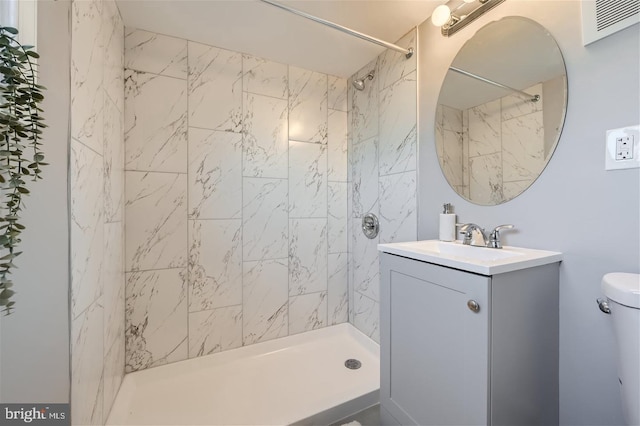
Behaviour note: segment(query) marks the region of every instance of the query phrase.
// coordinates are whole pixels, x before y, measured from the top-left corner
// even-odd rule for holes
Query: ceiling
[[[382,52],[384,48],[298,16],[257,0],[117,0],[126,26],[191,40],[341,77],[349,77]],[[435,7],[445,0],[299,0],[280,2],[289,6],[358,31],[392,43],[428,18]]]

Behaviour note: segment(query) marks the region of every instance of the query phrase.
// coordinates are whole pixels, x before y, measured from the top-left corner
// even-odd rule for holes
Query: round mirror
[[[437,154],[445,177],[453,189],[466,200],[481,205],[496,205],[511,200],[526,190],[542,172],[554,151],[560,137],[565,115],[567,99],[567,82],[565,65],[560,49],[552,36],[539,24],[523,17],[507,17],[486,25],[464,44],[449,68],[439,95],[435,124]]]

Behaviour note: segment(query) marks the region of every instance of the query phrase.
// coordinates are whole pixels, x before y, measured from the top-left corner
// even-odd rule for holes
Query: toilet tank
[[[616,341],[617,363],[619,381],[623,407],[623,414],[628,425],[640,425],[640,274],[611,273],[605,275],[602,280],[602,289],[609,302],[609,306]]]

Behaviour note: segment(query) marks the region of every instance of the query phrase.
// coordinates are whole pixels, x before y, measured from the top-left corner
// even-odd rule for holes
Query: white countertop
[[[425,240],[420,241],[385,244],[378,244],[378,251],[393,254],[413,259],[485,275],[493,275],[562,261],[562,253],[556,252],[508,246],[498,249],[463,245],[461,241],[449,242],[444,242],[437,240]]]

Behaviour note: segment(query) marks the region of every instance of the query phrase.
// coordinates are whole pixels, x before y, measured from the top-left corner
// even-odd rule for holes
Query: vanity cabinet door
[[[478,275],[388,254],[381,254],[381,404],[401,425],[477,425],[489,423],[489,359],[490,277]],[[480,309],[476,312],[467,305],[472,300]]]

